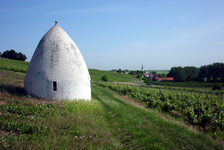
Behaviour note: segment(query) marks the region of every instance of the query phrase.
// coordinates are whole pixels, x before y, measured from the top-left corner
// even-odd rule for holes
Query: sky
[[[142,64],[146,70],[158,69],[163,70],[169,69],[174,66],[194,66],[198,67],[216,62],[224,62],[224,0],[63,0],[0,0],[0,52],[11,49],[24,53],[28,57],[27,61],[30,61],[35,50],[40,40],[49,29],[54,26],[56,20],[58,21],[58,25],[62,27],[78,46],[87,64],[88,68],[104,70],[117,69],[141,69]]]

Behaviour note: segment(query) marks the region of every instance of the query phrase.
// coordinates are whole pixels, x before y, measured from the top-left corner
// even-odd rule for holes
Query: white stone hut
[[[80,99],[91,100],[91,89],[90,76],[85,62],[77,46],[74,42],[64,30],[55,22],[55,24],[43,37],[40,41],[36,49],[29,65],[29,67],[24,80],[24,86],[27,93],[36,96],[40,98],[44,98],[48,100],[56,99],[57,100],[78,100]]]

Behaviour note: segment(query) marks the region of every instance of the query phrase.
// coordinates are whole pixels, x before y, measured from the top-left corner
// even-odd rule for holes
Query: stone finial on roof
[[[57,23],[59,22],[55,21],[55,25],[59,24]]]

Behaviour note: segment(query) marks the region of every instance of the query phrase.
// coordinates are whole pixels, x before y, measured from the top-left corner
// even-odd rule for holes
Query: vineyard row
[[[109,84],[105,82],[98,82],[98,86],[106,87],[123,95],[127,95],[133,98],[139,102],[143,102],[150,108],[157,108],[162,111],[165,112],[175,111],[181,114],[187,121],[193,125],[196,123],[200,126],[204,128],[205,131],[207,126],[214,132],[214,138],[218,130],[224,131],[224,106],[223,104],[224,98],[217,95],[211,94],[192,92],[191,93],[177,90],[177,91],[172,90],[147,88],[133,86],[113,84]]]

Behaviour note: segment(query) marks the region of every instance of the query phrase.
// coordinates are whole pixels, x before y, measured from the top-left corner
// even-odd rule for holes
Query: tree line
[[[202,66],[199,68],[193,66],[181,67],[172,67],[168,74],[166,75],[169,77],[173,77],[174,79],[174,81],[180,82],[189,81],[193,81],[210,82],[223,82],[224,80],[224,63],[215,63],[211,64]]]
[[[25,61],[27,58],[25,55],[20,52],[16,52],[15,50],[11,49],[12,50],[7,50],[2,53],[2,55],[0,52],[0,56],[5,58],[18,60]]]
[[[224,63],[213,63],[213,64],[202,66],[201,65],[198,78],[200,81],[213,82],[224,82]]]

